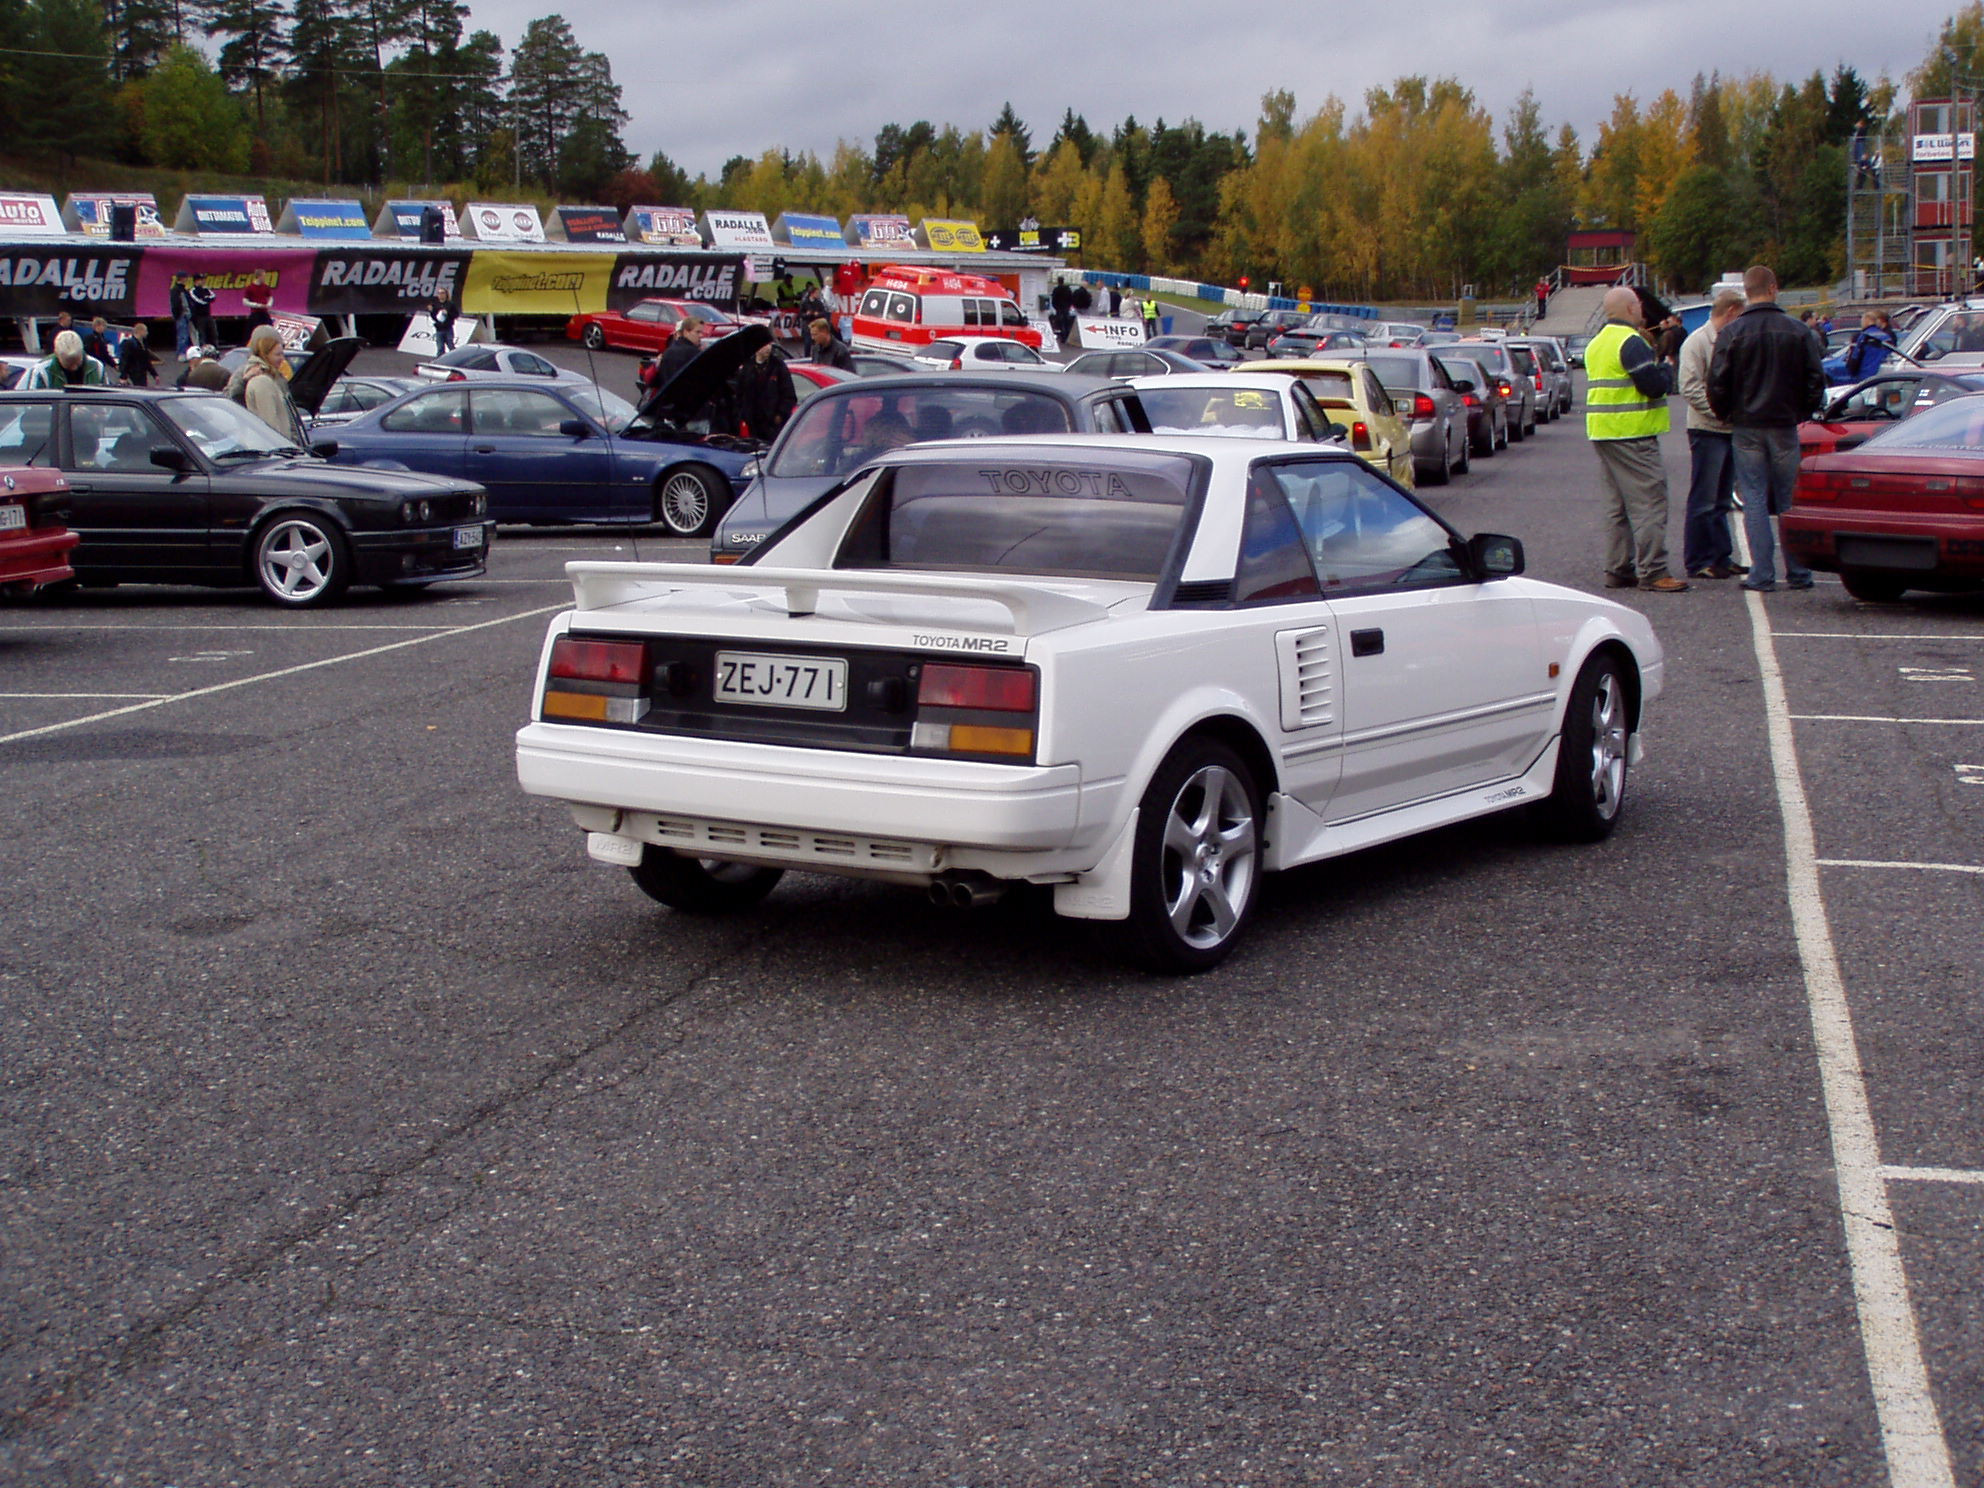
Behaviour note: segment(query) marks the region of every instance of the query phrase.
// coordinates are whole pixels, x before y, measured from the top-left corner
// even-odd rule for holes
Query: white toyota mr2
[[[540,664],[533,720],[518,733],[518,772],[525,791],[566,801],[594,860],[627,868],[643,891],[677,910],[709,912],[755,905],[789,868],[924,887],[939,903],[980,904],[1020,882],[1051,886],[1057,913],[1100,921],[1125,954],[1154,970],[1198,971],[1223,959],[1248,921],[1264,874],[1493,812],[1529,806],[1561,837],[1596,841],[1618,820],[1646,706],[1660,690],[1664,655],[1645,618],[1625,606],[1524,577],[1521,543],[1497,534],[1464,538],[1355,455],[1317,446],[1162,436],[1057,437],[927,444],[890,453],[818,499],[736,566],[574,562],[575,609],[553,619]]]

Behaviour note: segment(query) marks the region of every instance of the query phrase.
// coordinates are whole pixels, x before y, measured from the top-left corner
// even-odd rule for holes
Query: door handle
[[[1357,657],[1383,654],[1385,647],[1384,633],[1382,629],[1353,630],[1350,634],[1352,656]]]
[[[79,483],[71,479],[67,484],[67,489],[71,492],[90,493],[95,489],[93,485],[88,483]]]
[[[473,447],[473,452],[480,454],[490,454],[495,452],[494,446],[485,446],[479,445]]]

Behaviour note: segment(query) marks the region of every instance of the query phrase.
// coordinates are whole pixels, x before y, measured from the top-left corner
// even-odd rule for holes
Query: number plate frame
[[[0,531],[23,530],[29,525],[25,505],[19,502],[0,503]]]
[[[827,712],[846,712],[848,662],[842,658],[724,650],[715,653],[712,677],[712,699],[719,703]],[[804,695],[797,695],[803,685]]]
[[[470,524],[456,527],[453,532],[452,541],[453,547],[458,550],[480,548],[484,545],[484,532],[481,524]]]

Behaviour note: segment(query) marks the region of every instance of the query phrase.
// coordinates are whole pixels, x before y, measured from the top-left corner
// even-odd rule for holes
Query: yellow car
[[[1409,424],[1397,415],[1390,397],[1368,364],[1359,360],[1315,359],[1272,359],[1247,364],[1248,373],[1281,373],[1300,378],[1334,422],[1347,426],[1350,446],[1380,471],[1408,490],[1416,486]]]

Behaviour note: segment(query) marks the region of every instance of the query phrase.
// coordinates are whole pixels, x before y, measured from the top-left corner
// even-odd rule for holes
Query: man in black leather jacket
[[[1790,509],[1799,469],[1798,424],[1813,414],[1823,398],[1825,383],[1818,338],[1776,304],[1778,285],[1772,268],[1757,264],[1744,272],[1744,290],[1748,306],[1717,338],[1707,378],[1707,396],[1714,414],[1732,426],[1732,451],[1736,483],[1744,508],[1745,532],[1751,552],[1744,589],[1766,592],[1776,589],[1774,516]],[[1794,589],[1812,589],[1813,577],[1787,547],[1785,554],[1785,585]]]

